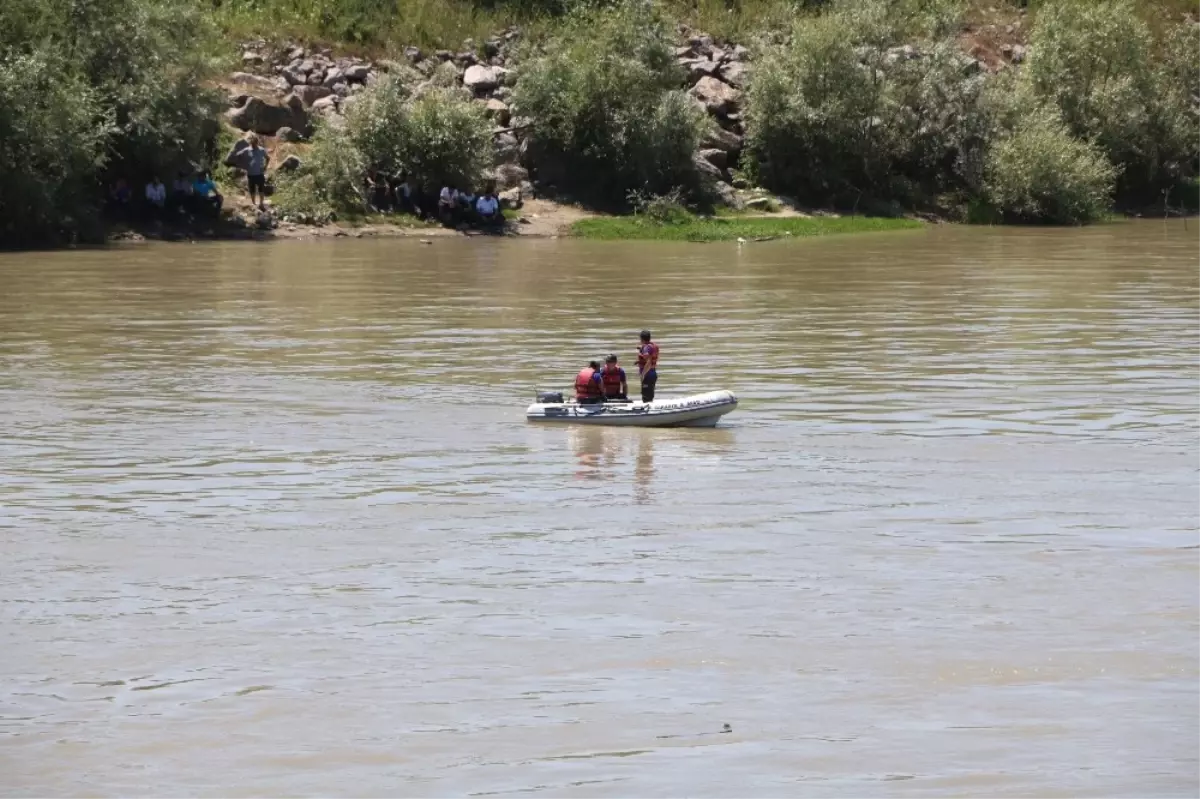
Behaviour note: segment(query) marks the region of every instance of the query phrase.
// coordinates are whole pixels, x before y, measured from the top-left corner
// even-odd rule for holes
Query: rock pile
[[[737,203],[729,170],[737,165],[744,143],[742,108],[744,93],[752,68],[749,50],[744,46],[716,40],[708,35],[680,25],[679,32],[683,43],[675,49],[675,58],[686,75],[690,95],[717,124],[701,143],[701,147],[694,159],[697,168],[724,203],[732,205]]]
[[[508,28],[480,44],[467,39],[459,52],[405,47],[400,60],[335,57],[329,49],[309,48],[297,43],[273,44],[261,40],[244,43],[243,68],[226,79],[231,91],[226,120],[233,127],[290,142],[304,141],[312,134],[316,117],[336,118],[344,114],[356,95],[386,72],[401,81],[417,96],[435,87],[453,88],[481,106],[494,124],[495,158],[493,175],[504,202],[511,207],[534,194],[527,163],[522,163],[530,121],[512,117],[508,104],[513,85],[513,51],[520,36],[520,29]],[[716,123],[694,158],[699,171],[714,184],[719,197],[732,199],[730,170],[736,166],[743,147],[742,100],[752,67],[748,49],[680,26],[676,59],[686,76],[688,92]]]
[[[524,128],[509,128],[511,114],[506,101],[511,95],[510,52],[521,34],[518,28],[508,28],[477,46],[471,39],[464,42],[461,51],[440,50],[427,52],[417,47],[404,47],[402,61],[336,57],[327,49],[311,49],[296,43],[274,45],[262,40],[244,43],[243,70],[231,74],[226,81],[232,89],[226,121],[237,129],[291,142],[304,141],[312,134],[314,117],[338,117],[346,111],[355,96],[385,72],[399,79],[417,96],[435,87],[457,88],[480,105],[495,125],[496,159],[495,181],[508,205],[518,206],[522,197],[533,196],[528,171],[519,164]],[[226,161],[238,159],[232,150]]]

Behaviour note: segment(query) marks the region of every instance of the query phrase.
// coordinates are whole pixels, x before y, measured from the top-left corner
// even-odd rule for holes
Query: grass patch
[[[663,224],[635,216],[584,219],[574,223],[571,228],[572,235],[587,239],[608,240],[649,240],[710,242],[735,240],[742,237],[748,240],[784,237],[806,237],[837,234],[860,233],[920,228],[924,224],[917,220],[898,218],[852,216],[834,217],[796,217],[774,218],[752,217],[706,217],[694,216],[685,221]]]

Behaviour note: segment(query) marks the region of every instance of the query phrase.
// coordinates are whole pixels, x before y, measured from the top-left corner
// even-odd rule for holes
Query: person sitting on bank
[[[369,173],[365,181],[369,199],[369,204],[377,213],[388,213],[393,205],[390,186],[386,176],[382,172],[374,171]]]
[[[457,210],[459,194],[454,184],[450,183],[442,188],[439,195],[438,206],[438,213],[443,223],[449,224],[455,221],[457,214]]]
[[[181,169],[174,180],[171,189],[169,202],[171,207],[182,213],[192,211],[193,185],[189,170]]]
[[[109,192],[109,209],[117,216],[127,220],[132,200],[132,192],[128,182],[124,177],[118,177]]]
[[[637,363],[639,374],[641,378],[641,394],[643,402],[650,402],[654,400],[657,377],[657,365],[659,354],[659,346],[651,341],[651,330],[642,330],[640,334],[640,344],[637,351]]]
[[[493,227],[503,225],[504,220],[498,199],[490,192],[486,192],[476,200],[475,208],[478,219],[480,225]]]
[[[145,185],[145,198],[148,204],[151,215],[161,215],[165,209],[167,196],[166,187],[156,174],[151,181]]]
[[[613,400],[628,401],[626,371],[618,364],[618,358],[614,353],[607,357],[604,366],[601,371],[601,382],[605,400]]]
[[[458,202],[458,207],[459,219],[469,225],[474,223],[475,219],[475,207],[476,197],[469,186],[459,193]]]
[[[575,389],[576,401],[580,404],[595,404],[604,402],[604,396],[601,381],[600,362],[592,360],[589,365],[578,373],[575,382]]]
[[[201,170],[192,185],[192,197],[197,210],[215,218],[219,217],[223,203],[223,197],[218,191],[207,170]]]
[[[416,200],[413,183],[406,173],[402,173],[393,187],[393,191],[397,210],[406,213],[410,213],[419,218],[423,218],[423,213]]]

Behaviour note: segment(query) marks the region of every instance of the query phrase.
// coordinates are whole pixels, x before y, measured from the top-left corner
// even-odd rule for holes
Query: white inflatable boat
[[[601,404],[580,404],[572,400],[564,401],[561,392],[539,392],[536,402],[528,407],[526,414],[528,421],[576,424],[652,427],[715,427],[720,417],[737,408],[737,397],[731,392],[722,390],[669,399],[657,399],[648,403],[637,401],[612,401]]]

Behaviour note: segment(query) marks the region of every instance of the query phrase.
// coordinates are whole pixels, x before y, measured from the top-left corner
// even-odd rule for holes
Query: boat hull
[[[554,403],[535,403],[529,406],[526,413],[528,421],[540,423],[651,427],[715,427],[722,416],[736,409],[738,401],[735,395],[728,391],[715,391],[679,398],[659,400],[648,403],[638,401],[589,405],[572,402]]]

